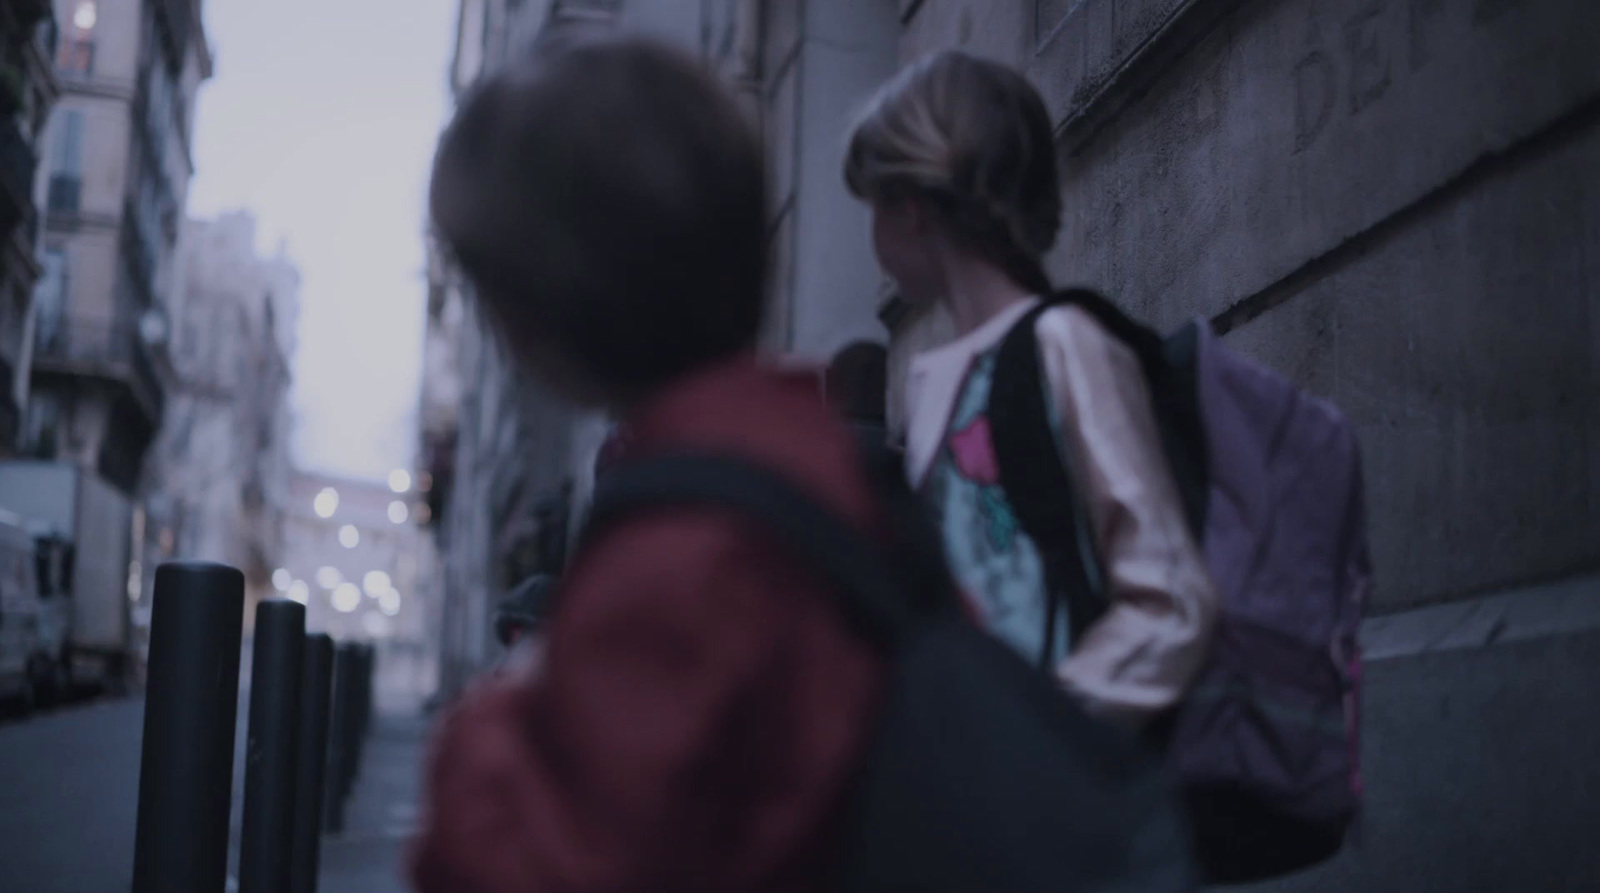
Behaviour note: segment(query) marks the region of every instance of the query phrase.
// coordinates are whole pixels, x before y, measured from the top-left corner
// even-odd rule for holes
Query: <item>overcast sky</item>
[[[205,22],[216,57],[215,76],[202,90],[196,119],[196,174],[188,210],[202,218],[237,207],[254,211],[260,223],[260,250],[273,251],[282,237],[303,275],[299,351],[294,363],[295,458],[307,468],[367,478],[386,478],[389,469],[411,465],[425,310],[422,233],[426,169],[447,109],[446,73],[453,40],[455,2],[443,0],[205,0]]]

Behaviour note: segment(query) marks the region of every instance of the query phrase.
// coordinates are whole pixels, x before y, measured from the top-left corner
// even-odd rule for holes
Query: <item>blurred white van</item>
[[[51,702],[64,694],[66,668],[62,663],[68,624],[66,599],[42,588],[39,575],[41,553],[36,540],[20,517],[0,510],[0,698],[27,711],[39,704]]]

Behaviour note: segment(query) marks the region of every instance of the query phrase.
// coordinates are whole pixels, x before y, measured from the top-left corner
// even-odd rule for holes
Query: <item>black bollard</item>
[[[340,720],[339,760],[340,766],[340,784],[339,795],[341,799],[347,800],[354,785],[355,776],[358,769],[360,690],[359,681],[361,657],[359,647],[352,643],[348,646],[349,650],[344,669],[347,675],[342,681],[345,691],[345,707]]]
[[[350,746],[353,735],[352,718],[355,712],[354,695],[354,682],[357,658],[354,644],[341,642],[335,650],[334,671],[327,760],[328,764],[324,807],[325,829],[328,834],[341,834],[344,829],[344,809],[346,793],[349,789]]]
[[[297,776],[296,765],[304,651],[305,606],[283,598],[261,602],[256,613],[255,638],[239,864],[239,893],[285,893],[289,884]]]
[[[349,728],[346,743],[347,748],[344,796],[349,797],[361,773],[371,706],[371,678],[372,664],[370,646],[356,642],[352,647],[351,701],[352,707],[348,718]]]
[[[360,680],[361,686],[360,734],[361,752],[364,753],[366,742],[369,736],[374,712],[374,689],[376,662],[375,646],[369,643],[361,646],[362,663]]]
[[[227,880],[229,820],[244,599],[244,577],[236,568],[207,563],[168,563],[158,567],[153,591],[132,893],[167,893],[178,890],[221,891]]]
[[[301,689],[295,792],[295,814],[289,892],[294,893],[316,893],[320,858],[320,837],[322,826],[334,658],[333,641],[326,633],[306,636]]]

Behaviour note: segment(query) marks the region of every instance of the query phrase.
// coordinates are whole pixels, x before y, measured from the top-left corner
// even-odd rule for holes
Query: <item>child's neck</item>
[[[1035,297],[1032,291],[1020,285],[1011,277],[993,265],[975,258],[965,257],[952,260],[945,271],[945,295],[942,301],[951,314],[958,335],[965,335],[980,327],[995,316],[1018,303]]]

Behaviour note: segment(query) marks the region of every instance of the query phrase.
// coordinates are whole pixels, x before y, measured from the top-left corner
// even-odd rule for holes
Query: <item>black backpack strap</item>
[[[1004,337],[995,362],[987,410],[1001,487],[1021,526],[1039,548],[1051,597],[1038,664],[1048,668],[1055,639],[1058,604],[1065,599],[1073,643],[1105,608],[1099,577],[1099,564],[1084,514],[1083,501],[1074,485],[1066,456],[1061,450],[1052,427],[1035,331],[1039,316],[1066,300],[1060,296],[1044,300],[1020,319]]]
[[[1145,375],[1164,453],[1178,489],[1187,523],[1198,540],[1202,539],[1208,505],[1207,451],[1198,388],[1200,338],[1199,323],[1186,324],[1166,338],[1133,319],[1100,293],[1082,287],[1064,290],[1050,299],[1051,305],[1069,303],[1091,314],[1112,336],[1133,350]]]
[[[1045,379],[1040,364],[1036,328],[1039,317],[1053,307],[1070,304],[1090,313],[1109,333],[1134,351],[1147,380],[1165,454],[1177,484],[1190,530],[1201,536],[1207,509],[1206,453],[1196,380],[1198,330],[1189,325],[1167,340],[1133,320],[1103,296],[1086,288],[1064,289],[1042,301],[1008,331],[996,359],[988,408],[993,443],[1006,499],[1042,554],[1051,591],[1067,602],[1073,642],[1103,612],[1108,602],[1083,499],[1073,485],[1069,457],[1061,450],[1051,425]],[[1054,638],[1055,606],[1052,601],[1040,663],[1047,661]]]
[[[658,454],[620,465],[598,485],[584,535],[585,539],[622,517],[673,506],[710,506],[728,508],[759,521],[832,584],[845,619],[857,633],[884,650],[891,650],[916,620],[921,609],[935,607],[927,599],[939,589],[912,590],[937,583],[925,565],[915,570],[889,557],[890,550],[880,547],[778,474],[739,458],[691,453]],[[892,498],[889,506],[898,530],[906,505]]]

